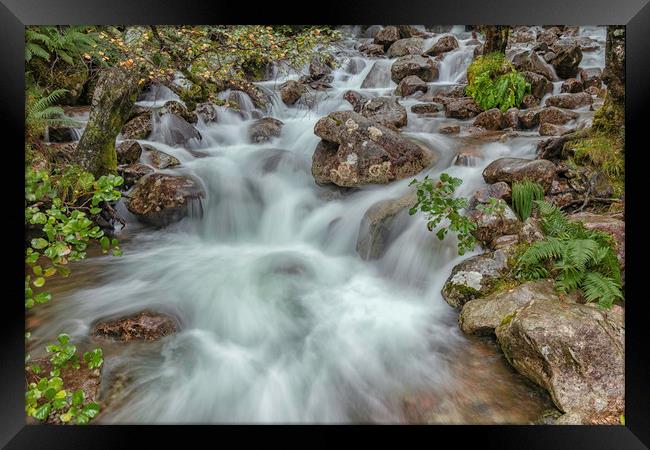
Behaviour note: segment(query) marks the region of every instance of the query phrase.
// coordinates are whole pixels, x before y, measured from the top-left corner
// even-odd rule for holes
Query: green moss
[[[516,315],[518,310],[516,310],[512,312],[503,317],[500,323],[500,326],[504,326],[509,324]]]
[[[480,291],[468,286],[461,284],[450,284],[447,289],[447,293],[452,293],[458,294],[464,298],[471,299],[482,297],[483,295]]]

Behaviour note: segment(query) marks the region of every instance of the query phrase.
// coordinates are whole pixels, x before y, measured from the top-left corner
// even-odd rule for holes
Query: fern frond
[[[594,262],[597,251],[600,247],[596,241],[589,239],[572,239],[574,240],[569,240],[565,243],[566,247],[566,251],[565,255],[567,260],[570,262],[573,267],[580,268],[586,268],[589,262]]]
[[[554,259],[561,259],[565,250],[563,244],[559,239],[553,237],[549,237],[543,240],[535,242],[528,247],[520,257],[520,262],[525,265],[535,265],[545,260]]]
[[[623,299],[623,297],[620,284],[616,283],[614,280],[596,272],[590,272],[585,274],[581,288],[588,302],[598,301],[599,306],[606,308],[610,308],[616,299]]]

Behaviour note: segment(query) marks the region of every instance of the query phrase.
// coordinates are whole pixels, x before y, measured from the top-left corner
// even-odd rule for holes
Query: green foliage
[[[569,221],[560,209],[546,202],[537,201],[541,216],[540,224],[546,239],[532,243],[519,257],[517,264],[517,277],[526,280],[551,277],[555,279],[557,289],[561,292],[567,293],[578,289],[582,291],[587,301],[591,302],[596,301],[602,308],[610,308],[615,300],[623,298],[621,287],[621,276],[618,260],[613,249],[613,239],[607,234],[599,231],[586,229],[582,223],[577,221]]]
[[[616,195],[622,195],[624,192],[625,165],[624,144],[624,138],[622,134],[622,130],[612,133],[597,130],[592,128],[586,137],[565,143],[565,149],[569,150],[573,156],[574,163],[588,165],[604,174],[614,189]]]
[[[27,91],[26,96],[25,123],[28,139],[43,135],[44,131],[47,126],[79,126],[79,123],[64,116],[64,112],[62,108],[54,105],[68,92],[64,89],[57,89],[47,95],[39,96],[38,92],[31,91]]]
[[[71,65],[85,53],[91,51],[97,45],[96,40],[96,34],[86,27],[78,26],[31,26],[26,28],[25,35],[26,39],[25,46],[25,60],[28,64],[35,56],[46,61],[61,60]]]
[[[533,204],[534,201],[540,201],[544,200],[544,189],[539,183],[533,182],[525,178],[522,182],[514,182],[512,185],[512,203],[514,211],[516,212],[522,221],[524,221],[529,218],[532,212]]]
[[[76,346],[70,343],[70,337],[66,334],[59,334],[57,342],[46,346],[46,350],[50,355],[51,371],[47,374],[42,374],[42,368],[34,363],[27,368],[37,377],[38,381],[29,383],[26,395],[26,404],[25,408],[27,415],[41,421],[57,417],[61,422],[66,423],[86,424],[100,412],[100,406],[94,402],[86,402],[84,390],[79,389],[73,392],[64,388],[64,381],[61,377],[61,369],[77,370],[81,368],[80,360],[76,353]],[[96,348],[91,351],[84,353],[82,359],[85,364],[91,369],[99,368],[103,363],[103,353],[101,348]]]
[[[476,228],[476,224],[467,217],[461,214],[461,210],[468,207],[468,199],[453,196],[456,189],[462,184],[462,180],[443,173],[438,181],[434,182],[427,175],[421,182],[415,179],[409,184],[417,187],[417,203],[409,210],[409,214],[413,215],[419,210],[425,214],[427,221],[427,228],[431,231],[437,228],[436,235],[441,241],[449,231],[456,232],[458,239],[458,252],[461,256],[467,251],[473,250],[477,242],[472,233]],[[449,222],[445,225],[440,226],[443,219]]]
[[[472,97],[480,107],[486,110],[493,108],[498,108],[503,112],[512,107],[519,107],[525,95],[530,92],[530,85],[506,58],[503,54],[497,52],[478,57],[469,67],[467,72],[468,82],[466,93]]]

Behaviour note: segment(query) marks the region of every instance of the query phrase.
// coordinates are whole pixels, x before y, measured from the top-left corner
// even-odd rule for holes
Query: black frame
[[[2,244],[13,243],[10,269],[4,272],[11,295],[5,295],[0,349],[2,365],[0,443],[8,448],[131,448],[135,436],[145,437],[149,448],[155,440],[167,439],[181,430],[196,438],[198,434],[237,432],[237,438],[260,437],[266,440],[278,436],[277,431],[316,431],[321,442],[311,438],[305,444],[327,442],[323,432],[333,433],[335,442],[355,431],[368,431],[373,437],[401,444],[416,434],[430,443],[439,443],[444,436],[455,444],[472,434],[481,448],[505,448],[638,449],[650,447],[650,391],[646,385],[650,380],[650,353],[643,340],[647,337],[646,298],[632,294],[643,292],[641,248],[643,208],[641,186],[644,165],[641,160],[649,151],[642,127],[646,124],[643,113],[650,101],[650,6],[647,0],[514,0],[496,1],[456,0],[439,3],[424,0],[396,1],[349,1],[331,0],[288,6],[288,1],[258,5],[194,0],[129,0],[0,0],[0,41],[3,78],[0,93],[4,133],[4,157],[10,159],[8,167],[19,167],[24,130],[24,26],[40,24],[174,24],[233,23],[292,24],[300,23],[367,24],[375,23],[488,24],[543,24],[626,25],[626,201],[627,254],[626,297],[626,426],[514,426],[360,427],[251,427],[111,426],[61,427],[44,425],[26,426],[24,412],[24,322],[18,318],[23,317],[21,263],[24,251],[19,236],[23,233],[22,192],[24,181],[21,171],[9,174],[16,178],[2,186],[13,191],[3,196],[5,210],[11,211],[3,219],[6,230]],[[311,13],[306,7],[311,5],[317,10]]]

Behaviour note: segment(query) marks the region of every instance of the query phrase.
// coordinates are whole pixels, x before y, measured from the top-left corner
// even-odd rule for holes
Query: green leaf
[[[52,406],[50,403],[46,403],[36,409],[32,416],[37,419],[42,421],[47,419],[50,413]]]
[[[50,244],[45,239],[39,238],[35,238],[31,240],[31,246],[36,249],[42,249],[48,246]]]
[[[110,241],[108,237],[107,236],[103,236],[100,240],[100,244],[103,250],[107,251],[110,247]]]
[[[49,302],[51,299],[51,294],[49,293],[44,292],[37,294],[34,298],[34,302],[41,304]]]
[[[100,409],[99,405],[93,402],[83,407],[82,412],[82,413],[86,415],[90,418],[93,418],[99,413]]]
[[[33,281],[33,285],[36,287],[42,287],[45,283],[45,278],[43,277],[38,277]]]
[[[85,398],[85,394],[83,390],[79,389],[74,392],[72,396],[72,404],[78,406],[82,404]]]

